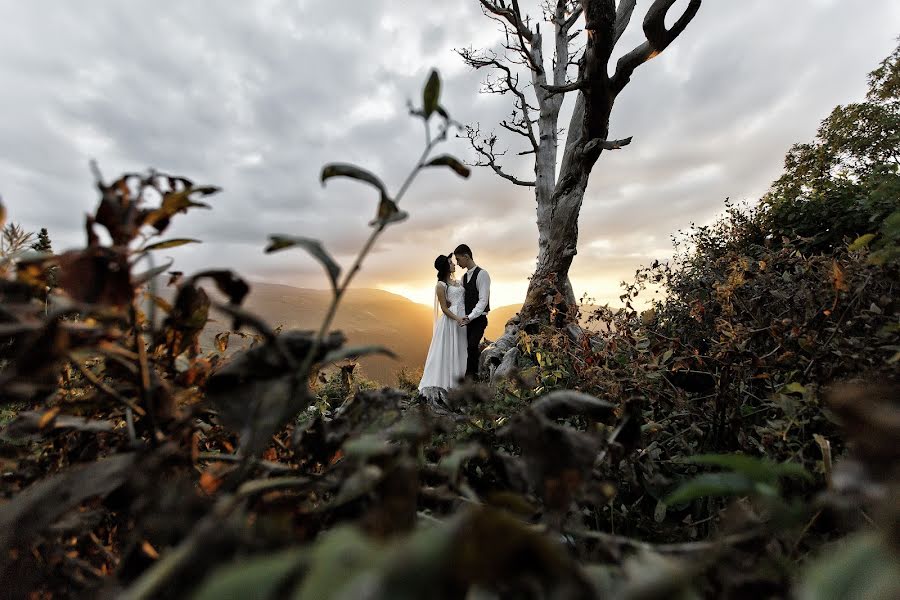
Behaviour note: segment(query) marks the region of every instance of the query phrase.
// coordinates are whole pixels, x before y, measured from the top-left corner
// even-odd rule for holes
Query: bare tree
[[[26,232],[20,225],[13,223],[8,223],[0,231],[0,276],[4,276],[9,270],[13,268],[17,260],[24,252],[28,250],[34,239],[34,233]]]
[[[527,318],[549,315],[547,296],[560,294],[567,305],[576,300],[567,274],[577,250],[578,218],[592,168],[604,150],[620,149],[631,142],[631,138],[609,140],[610,116],[615,100],[629,82],[636,68],[664,51],[695,17],[702,0],[691,0],[684,11],[669,29],[665,24],[666,15],[677,0],[654,0],[642,22],[646,40],[617,60],[613,76],[608,74],[612,52],[629,24],[638,0],[547,0],[542,4],[544,21],[552,27],[552,59],[549,71],[545,65],[545,40],[539,23],[533,23],[520,9],[518,0],[479,0],[484,14],[499,24],[504,36],[503,51],[463,49],[458,51],[470,68],[490,70],[484,84],[484,92],[512,96],[513,108],[509,118],[498,123],[504,129],[525,139],[525,148],[519,155],[534,154],[534,180],[521,180],[503,169],[499,161],[504,152],[496,150],[497,138],[491,133],[485,134],[476,126],[466,128],[468,137],[479,158],[477,165],[489,167],[499,176],[518,186],[533,187],[536,199],[539,251],[536,268],[530,283],[522,315]],[[565,142],[563,157],[557,171],[557,152],[560,139],[559,115],[566,93],[577,95]],[[520,81],[519,73],[530,73],[530,81]],[[577,67],[577,76],[571,80],[569,67]],[[579,29],[583,17],[584,37]]]

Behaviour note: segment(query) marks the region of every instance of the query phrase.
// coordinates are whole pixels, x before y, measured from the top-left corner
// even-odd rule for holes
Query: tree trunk
[[[504,335],[482,354],[482,368],[500,365],[505,354],[514,351],[519,329],[535,323],[566,327],[576,319],[576,299],[568,274],[577,250],[579,215],[592,168],[604,150],[622,148],[632,139],[608,140],[611,110],[616,97],[629,82],[636,68],[660,54],[680,35],[698,12],[702,0],[692,0],[671,27],[666,27],[666,14],[678,0],[653,0],[642,23],[646,40],[618,59],[613,75],[609,74],[611,54],[628,26],[636,6],[636,0],[564,0],[544,3],[554,34],[552,84],[548,84],[548,72],[544,65],[543,40],[539,24],[532,28],[527,18],[523,18],[518,1],[478,0],[485,14],[502,25],[506,36],[505,47],[516,59],[499,56],[492,51],[478,53],[468,49],[459,52],[472,68],[494,68],[501,76],[486,83],[488,93],[513,94],[513,119],[499,123],[505,129],[528,139],[529,149],[520,154],[535,154],[535,180],[528,183],[504,171],[497,162],[496,135],[482,139],[479,128],[467,128],[468,137],[482,158],[478,165],[490,167],[500,176],[514,184],[534,188],[538,231],[538,258],[523,307],[517,318],[508,323]],[[556,173],[559,137],[558,118],[565,93],[576,92],[577,98],[567,135],[565,152]],[[583,14],[586,40],[582,56],[577,60],[578,78],[569,82],[566,69],[574,63],[570,45],[578,34],[570,32]],[[519,77],[506,63],[528,66],[536,108],[519,86]]]
[[[572,307],[577,302],[569,277],[570,268],[577,251],[578,219],[592,168],[603,148],[599,146],[590,147],[587,142],[592,139],[607,139],[613,96],[604,96],[605,104],[600,111],[595,101],[591,123],[587,122],[585,93],[579,92],[570,122],[569,134],[557,181],[552,193],[544,197],[536,189],[539,250],[536,268],[531,280],[521,314],[525,319],[551,323],[551,315],[555,325],[562,326],[575,317]]]

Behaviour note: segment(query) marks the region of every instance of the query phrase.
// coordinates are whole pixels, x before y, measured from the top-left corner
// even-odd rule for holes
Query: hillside
[[[392,349],[398,356],[399,360],[382,357],[366,357],[360,361],[366,376],[385,384],[395,383],[397,370],[402,366],[420,367],[424,362],[430,340],[432,327],[432,309],[401,296],[375,289],[349,289],[345,296],[336,318],[334,328],[347,334],[349,345],[380,344]],[[273,326],[281,326],[285,329],[316,329],[330,302],[331,293],[327,290],[307,289],[269,283],[255,282],[245,304],[247,309],[261,316]],[[214,336],[227,326],[227,320],[219,318],[209,323],[201,339],[204,348],[212,348]],[[232,347],[241,347],[241,338],[233,337]]]
[[[521,303],[514,305],[510,305],[493,308],[490,313],[488,319],[488,324],[484,336],[489,340],[495,340],[502,335],[506,324],[521,308]]]

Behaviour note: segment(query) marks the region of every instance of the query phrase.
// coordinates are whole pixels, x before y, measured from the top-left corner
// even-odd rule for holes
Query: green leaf
[[[349,458],[355,458],[368,459],[374,456],[382,455],[389,451],[391,447],[389,442],[381,436],[376,434],[364,434],[349,440],[343,444],[342,449],[345,455]]]
[[[850,539],[812,563],[801,580],[796,596],[800,600],[840,600],[849,599],[884,600],[900,597],[900,578],[896,577],[900,565],[889,548],[877,536],[870,534],[862,534]]]
[[[456,158],[447,154],[436,157],[424,165],[427,166],[446,166],[454,170],[459,175],[464,178],[468,178],[470,176],[471,170]]]
[[[847,247],[849,251],[857,251],[868,246],[871,242],[876,236],[876,234],[870,233],[863,235],[859,237]]]
[[[683,504],[699,498],[750,495],[755,491],[755,484],[753,480],[740,473],[705,473],[681,485],[663,501],[669,506]]]
[[[423,111],[426,119],[430,117],[433,112],[438,109],[441,87],[441,82],[437,70],[433,69],[430,74],[423,91]]]
[[[210,574],[193,596],[193,600],[221,600],[251,598],[258,599],[275,598],[281,587],[288,579],[307,559],[309,550],[295,548],[262,557],[248,559],[236,564],[219,567]]]
[[[155,243],[143,248],[143,251],[151,251],[172,248],[192,243],[201,243],[200,240],[188,238],[176,238]]]
[[[452,452],[442,458],[439,464],[439,470],[447,474],[453,481],[457,480],[459,471],[466,462],[483,454],[484,450],[480,445],[472,443],[455,448]]]
[[[373,572],[383,563],[385,556],[384,550],[374,543],[358,529],[350,526],[341,526],[322,534],[317,541],[313,550],[313,562],[308,573],[293,595],[296,600],[323,600],[352,597],[348,592],[355,591],[361,577]]]
[[[761,459],[739,454],[707,454],[686,458],[683,462],[695,464],[721,467],[741,474],[756,482],[763,483],[775,483],[779,477],[798,477],[810,480],[811,476],[801,465],[794,463],[778,463],[765,459]]]
[[[396,354],[391,350],[383,346],[377,345],[362,346],[343,348],[328,353],[322,360],[323,363],[329,363],[351,358],[355,359],[364,356],[376,354],[384,355],[394,359],[398,358]]]
[[[338,281],[341,271],[340,267],[328,253],[319,241],[311,238],[277,234],[275,235],[270,235],[270,243],[265,250],[266,253],[272,253],[289,248],[298,246],[306,250],[323,265],[330,278],[333,290],[337,291]]]
[[[337,177],[346,177],[367,183],[377,188],[381,195],[382,199],[388,199],[388,193],[384,184],[378,177],[369,171],[351,164],[343,163],[332,163],[327,165],[322,169],[321,176],[321,181],[324,187],[325,182],[329,179]]]
[[[804,395],[807,393],[807,388],[799,382],[791,382],[782,387],[782,391],[785,393],[792,393]]]

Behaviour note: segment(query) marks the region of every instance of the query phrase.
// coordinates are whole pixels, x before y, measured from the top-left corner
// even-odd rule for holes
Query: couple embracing
[[[438,280],[435,289],[435,321],[432,339],[419,388],[423,393],[429,388],[452,389],[464,378],[477,379],[479,365],[480,343],[488,323],[490,287],[490,275],[474,263],[472,251],[467,245],[461,244],[451,254],[438,256],[434,263]],[[454,277],[457,265],[467,270],[461,282]]]

